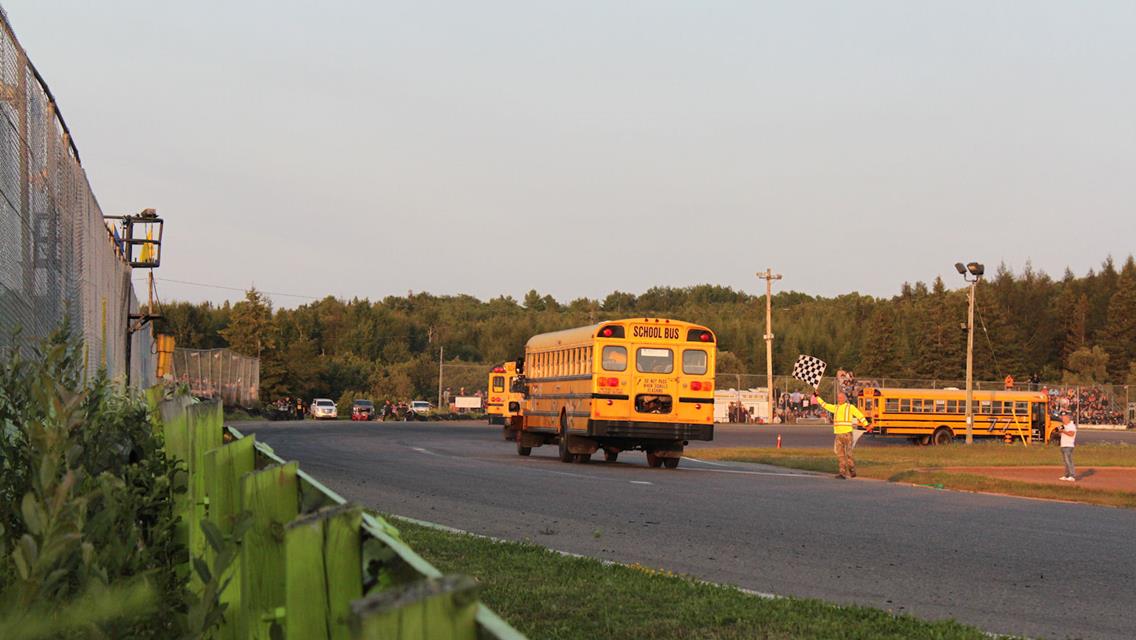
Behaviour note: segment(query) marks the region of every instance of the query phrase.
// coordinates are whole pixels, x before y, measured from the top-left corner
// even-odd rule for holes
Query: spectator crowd
[[[1080,386],[1058,387],[1042,387],[1042,391],[1046,392],[1050,399],[1050,410],[1055,417],[1064,412],[1070,413],[1078,424],[1106,424],[1113,425],[1126,424],[1131,427],[1126,418],[1126,409],[1123,405],[1123,398],[1117,399],[1110,398],[1108,393],[1096,386]]]

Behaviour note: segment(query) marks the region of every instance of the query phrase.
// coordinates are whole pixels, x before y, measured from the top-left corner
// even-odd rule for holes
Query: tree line
[[[426,293],[387,297],[381,300],[325,298],[299,307],[275,309],[264,295],[252,288],[241,302],[221,304],[176,302],[164,305],[158,331],[174,335],[178,347],[204,348],[226,347],[261,358],[261,400],[286,396],[335,398],[360,393],[379,399],[431,398],[436,394],[439,347],[444,349],[447,364],[499,362],[521,356],[526,339],[539,333],[627,317],[667,317],[704,324],[719,334],[719,373],[765,372],[764,298],[719,285],[656,287],[639,294],[616,291],[601,299],[579,298],[565,303],[533,290],[520,301],[506,295],[484,301],[469,295],[437,296]],[[977,287],[975,354],[975,379],[998,380],[1009,374],[1020,380],[1035,375],[1044,381],[1086,384],[1136,384],[1136,263],[1130,255],[1119,270],[1111,257],[1080,278],[1067,269],[1059,280],[1027,266],[1018,274],[1001,265]],[[788,290],[773,295],[774,373],[788,374],[798,354],[807,353],[866,377],[962,379],[965,367],[967,292],[938,280],[903,284],[898,294],[888,299],[852,293],[826,298]]]

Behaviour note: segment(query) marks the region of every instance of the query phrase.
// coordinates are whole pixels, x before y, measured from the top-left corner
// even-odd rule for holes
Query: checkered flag
[[[818,388],[827,366],[825,362],[817,358],[803,354],[799,356],[792,373],[793,377],[806,383],[812,386],[815,391]]]

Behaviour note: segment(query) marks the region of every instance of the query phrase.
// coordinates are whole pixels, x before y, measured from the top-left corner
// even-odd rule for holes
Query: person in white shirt
[[[1062,413],[1061,416],[1062,425],[1057,428],[1060,434],[1060,446],[1065,468],[1065,475],[1058,480],[1076,482],[1073,454],[1077,431],[1077,425],[1073,422],[1069,413]]]

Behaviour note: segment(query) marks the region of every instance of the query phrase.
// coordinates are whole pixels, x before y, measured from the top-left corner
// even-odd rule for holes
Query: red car
[[[369,421],[375,419],[376,413],[372,400],[360,399],[353,400],[351,420],[356,421]]]

